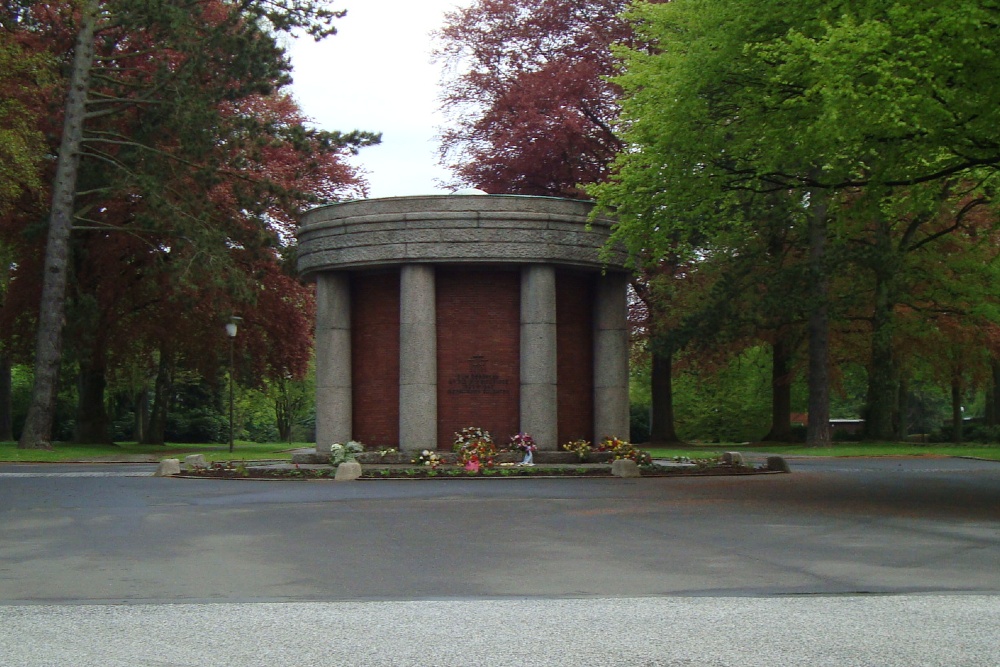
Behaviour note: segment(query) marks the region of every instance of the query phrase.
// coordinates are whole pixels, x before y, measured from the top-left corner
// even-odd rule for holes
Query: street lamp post
[[[233,376],[234,372],[234,343],[238,328],[238,323],[243,318],[233,316],[225,326],[226,332],[230,340],[229,353],[229,451],[231,454],[234,450],[234,380]]]

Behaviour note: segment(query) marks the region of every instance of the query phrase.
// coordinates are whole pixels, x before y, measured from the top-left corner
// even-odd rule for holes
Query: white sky
[[[307,37],[300,37],[288,46],[294,69],[291,90],[303,111],[320,129],[346,131],[357,129],[382,132],[382,145],[361,150],[355,162],[365,168],[370,185],[370,197],[402,196],[445,192],[434,181],[448,178],[448,173],[437,165],[437,132],[443,121],[437,110],[441,66],[430,63],[432,43],[429,33],[441,27],[445,11],[469,4],[472,0],[341,0],[334,5],[347,10],[347,15],[336,23],[338,33],[318,43]]]

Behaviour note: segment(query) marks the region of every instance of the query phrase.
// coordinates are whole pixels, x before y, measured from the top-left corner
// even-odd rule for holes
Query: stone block
[[[318,277],[316,294],[317,306],[317,329],[350,329],[350,293],[349,280],[346,274],[328,272]]]
[[[435,299],[435,268],[431,265],[414,264],[403,266],[400,273],[400,318],[403,323],[435,325],[434,309]]]
[[[576,453],[565,451],[549,451],[539,450],[534,453],[534,462],[537,464],[543,464],[574,465],[582,463]]]
[[[168,476],[177,475],[181,472],[179,459],[162,459],[158,465],[153,475],[161,477]]]
[[[312,245],[310,250],[305,251],[298,256],[298,265],[303,273],[339,265],[341,252],[337,249],[323,249],[323,240],[319,239]],[[310,279],[315,280],[316,276],[315,272],[310,274]]]
[[[401,322],[399,329],[400,365],[400,384],[436,384],[437,380],[436,332],[434,324]],[[435,312],[432,304],[431,313]]]
[[[784,458],[779,456],[771,456],[767,458],[767,470],[772,471],[790,473],[790,468]]]
[[[435,448],[437,443],[437,384],[406,384],[400,386],[399,401],[399,449],[411,452]]]
[[[397,451],[387,452],[384,454],[377,450],[367,450],[356,454],[356,462],[363,464],[411,464],[414,457],[414,452]]]
[[[402,214],[403,228],[408,230],[433,229],[450,229],[473,228],[478,226],[478,215],[473,212],[432,212],[426,213],[419,212]]]
[[[185,457],[184,462],[184,470],[202,469],[208,466],[203,454],[193,454]]]
[[[328,453],[332,444],[337,442],[345,443],[353,439],[352,426],[352,391],[350,387],[332,387],[317,385],[316,394],[316,404],[317,452]]]
[[[316,349],[325,351],[322,355],[317,354],[316,365],[316,384],[320,387],[351,387],[351,333],[349,329],[327,329],[316,331]]]
[[[522,268],[521,275],[521,324],[550,324],[554,326],[556,322],[555,312],[556,300],[556,276],[554,267],[550,265],[530,265]]]
[[[409,242],[431,242],[439,244],[480,243],[492,243],[500,241],[512,241],[519,240],[512,235],[509,237],[504,237],[500,235],[488,233],[488,230],[484,230],[478,227],[470,227],[466,228],[450,228],[439,231],[436,239],[415,239]]]
[[[546,384],[520,384],[520,429],[533,437],[539,449],[544,450],[558,450],[557,402],[558,398],[556,382]]]
[[[595,302],[594,321],[595,331],[622,330],[627,330],[627,311],[628,307],[627,296],[628,275],[623,273],[608,273],[597,281],[597,290]]]
[[[338,465],[335,475],[335,481],[350,481],[358,479],[362,473],[362,465],[356,461],[347,461]]]
[[[745,461],[741,452],[725,452],[722,456],[722,461],[724,464],[738,466],[746,466]]]
[[[405,226],[400,220],[400,216],[394,212],[389,214],[375,214],[363,216],[358,216],[339,221],[346,226],[361,224],[374,228],[385,229],[400,229]]]
[[[601,439],[608,437],[628,438],[629,434],[630,420],[627,384],[621,384],[616,387],[607,387],[595,386],[594,393],[594,413],[595,437]]]
[[[630,459],[618,459],[612,462],[612,474],[619,477],[628,478],[641,477],[641,473],[636,462]]]
[[[329,451],[332,443],[327,445],[327,453],[322,453],[315,451],[296,452],[292,454],[291,462],[294,464],[328,464],[330,461]]]
[[[628,332],[622,328],[618,330],[603,330],[595,332],[594,339],[595,388],[619,388],[628,386]]]
[[[388,232],[392,232],[406,230],[408,226],[405,220],[400,220],[398,215],[386,215],[382,216],[372,216],[367,219],[365,223],[369,229]]]
[[[543,324],[522,324],[520,328],[520,381],[522,385],[545,384],[555,384],[557,380],[557,328],[555,323]]]

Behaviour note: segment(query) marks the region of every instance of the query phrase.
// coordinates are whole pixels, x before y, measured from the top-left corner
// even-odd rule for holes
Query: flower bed
[[[406,464],[387,465],[363,464],[362,480],[391,479],[445,479],[500,478],[533,476],[542,477],[613,477],[610,464],[547,465],[523,466],[512,464],[500,464],[491,468],[482,467],[472,470],[463,465],[445,464],[435,466]],[[336,472],[336,467],[319,465],[295,466],[280,465],[262,466],[247,466],[237,463],[218,463],[206,468],[182,472],[182,476],[234,479],[334,479]],[[705,461],[697,465],[677,466],[664,466],[653,464],[640,466],[641,477],[659,477],[757,474],[770,471],[763,467],[752,467]]]
[[[329,456],[312,455],[304,460],[293,457],[293,464],[250,465],[241,462],[217,463],[209,467],[185,471],[185,476],[228,478],[316,479],[335,478],[338,462],[355,461],[361,465],[361,479],[469,478],[541,476],[612,477],[613,462],[627,459],[635,462],[642,476],[744,475],[778,470],[744,465],[742,457],[729,453],[718,459],[676,459],[669,465],[654,464],[649,454],[626,441],[613,437],[606,438],[595,446],[583,439],[564,444],[561,451],[539,451],[532,437],[526,433],[519,433],[511,437],[509,445],[501,448],[495,445],[489,432],[477,427],[467,427],[455,434],[454,451],[422,450],[418,453],[400,452],[395,449],[366,449],[360,441],[333,445]]]

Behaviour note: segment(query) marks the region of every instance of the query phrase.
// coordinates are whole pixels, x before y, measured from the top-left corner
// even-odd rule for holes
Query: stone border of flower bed
[[[177,469],[172,466],[161,476],[233,479],[308,479],[316,480],[353,479],[369,480],[390,479],[499,479],[517,477],[584,477],[588,478],[726,476],[769,474],[791,472],[782,457],[769,457],[765,465],[746,465],[742,459],[714,462],[656,464],[637,466],[632,461],[621,459],[615,462],[587,462],[547,463],[530,466],[521,466],[511,462],[501,462],[496,466],[472,472],[452,463],[444,463],[434,466],[416,466],[409,461],[366,463],[358,465],[361,473],[344,476],[338,474],[339,467],[317,463],[293,464],[247,465],[241,462],[218,463],[202,466],[186,466],[182,472],[176,459]]]

